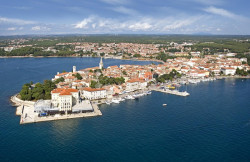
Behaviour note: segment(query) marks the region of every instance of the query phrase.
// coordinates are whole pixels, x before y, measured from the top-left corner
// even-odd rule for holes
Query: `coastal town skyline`
[[[0,35],[14,35],[37,34],[105,34],[109,33],[116,34],[192,34],[245,35],[250,35],[248,28],[250,22],[248,8],[250,2],[243,0],[238,1],[212,0],[191,0],[165,1],[159,0],[155,1],[147,0],[140,1],[122,0],[113,0],[77,1],[73,3],[67,0],[60,1],[56,0],[50,0],[39,2],[31,0],[23,2],[15,0],[2,2],[0,13]]]
[[[249,9],[250,1],[244,0],[135,0],[40,0],[11,0],[0,2],[0,103],[1,107],[0,120],[0,150],[5,153],[0,154],[0,162],[19,161],[58,161],[62,159],[66,161],[180,161],[250,161],[250,101],[250,14]]]

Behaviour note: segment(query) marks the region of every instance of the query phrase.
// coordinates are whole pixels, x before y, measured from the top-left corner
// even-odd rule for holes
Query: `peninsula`
[[[208,55],[203,58],[196,57],[192,58],[187,58],[179,57],[172,59],[167,59],[164,64],[136,65],[131,65],[109,66],[105,69],[102,57],[98,67],[94,67],[78,70],[74,65],[71,72],[59,72],[50,80],[45,80],[43,84],[39,83],[33,84],[32,82],[25,84],[19,94],[11,97],[11,101],[18,107],[16,114],[21,115],[20,124],[73,118],[98,116],[102,114],[98,107],[98,104],[117,104],[125,100],[138,99],[142,96],[151,94],[151,91],[157,91],[182,96],[188,96],[189,92],[180,92],[177,88],[184,84],[195,84],[202,81],[211,81],[225,77],[239,77],[239,75],[244,75],[248,77],[250,66],[244,63],[245,59],[222,57]]]

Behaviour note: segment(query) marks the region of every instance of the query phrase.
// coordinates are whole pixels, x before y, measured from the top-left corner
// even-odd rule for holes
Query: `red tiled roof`
[[[62,88],[59,88],[52,90],[51,93],[61,93],[58,95],[71,95],[72,92],[78,92],[78,90],[76,89],[70,89],[72,88],[66,89]]]
[[[83,90],[91,92],[96,91],[101,91],[106,89],[102,88],[96,88],[86,87],[84,88],[83,89]]]

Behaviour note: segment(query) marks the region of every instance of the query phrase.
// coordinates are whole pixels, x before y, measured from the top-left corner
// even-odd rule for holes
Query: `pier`
[[[187,96],[191,95],[189,93],[185,91],[186,92],[180,92],[176,90],[162,89],[161,89],[157,87],[150,87],[150,90],[154,91],[158,91],[159,92],[171,94],[181,96],[185,96],[183,97]]]
[[[23,109],[23,113],[21,115],[20,124],[34,123],[39,122],[49,121],[58,120],[70,119],[77,118],[83,118],[88,117],[101,116],[102,114],[97,104],[92,104],[93,110],[93,112],[78,113],[74,114],[63,114],[65,115],[56,114],[52,116],[46,116],[40,117],[39,118],[38,113],[34,113],[34,107],[30,107],[24,106]]]
[[[97,104],[95,103],[91,103],[93,110],[92,112],[79,113],[67,114],[62,115],[58,114],[55,114],[55,115],[39,117],[38,115],[39,114],[34,112],[34,103],[36,102],[27,101],[23,101],[18,98],[17,95],[15,95],[11,97],[11,101],[18,107],[17,110],[16,115],[20,115],[21,116],[20,120],[20,124],[25,124],[32,123],[49,121],[58,120],[68,119],[79,118],[92,117],[97,116],[101,116],[102,114]]]

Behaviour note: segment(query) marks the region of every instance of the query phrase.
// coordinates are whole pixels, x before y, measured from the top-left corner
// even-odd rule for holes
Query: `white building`
[[[95,88],[85,87],[84,89],[83,87],[81,91],[82,95],[81,93],[82,97],[83,97],[90,100],[99,99],[106,98],[107,96],[107,90],[103,88]]]
[[[145,89],[147,86],[147,82],[143,80],[135,79],[131,79],[132,80],[128,80],[126,83],[126,91],[133,91],[141,89]]]
[[[229,67],[225,67],[221,68],[221,70],[222,71],[224,75],[235,75],[236,69]]]
[[[196,52],[190,52],[191,56],[196,57],[200,57],[200,52],[198,51]]]
[[[69,74],[68,72],[61,73],[57,72],[57,76],[56,74],[55,77],[51,80],[55,80],[58,79],[62,77],[66,77],[70,75]]]
[[[59,109],[59,111],[70,111],[72,110],[72,106],[76,104],[79,100],[79,93],[77,89],[68,89],[58,88],[51,91],[51,96],[52,106],[54,107],[58,107]]]

